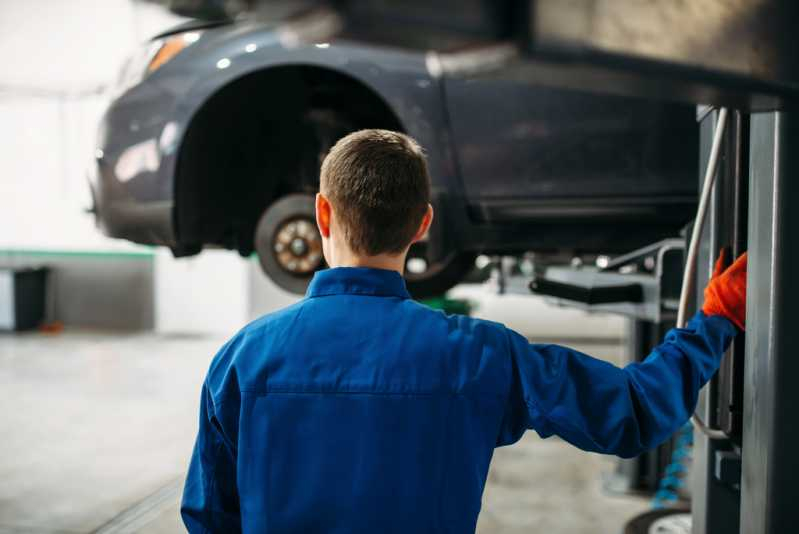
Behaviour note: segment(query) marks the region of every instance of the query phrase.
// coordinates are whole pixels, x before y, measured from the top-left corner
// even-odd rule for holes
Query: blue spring
[[[691,458],[693,442],[693,427],[689,422],[679,430],[671,457],[670,463],[666,468],[663,476],[659,482],[658,489],[653,497],[652,504],[652,509],[661,509],[679,500],[679,490],[683,487],[687,470],[686,460]]]

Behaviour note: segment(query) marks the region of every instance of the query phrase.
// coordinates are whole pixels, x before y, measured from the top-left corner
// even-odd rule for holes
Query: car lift
[[[698,414],[710,426],[695,434],[692,505],[693,533],[793,533],[799,524],[799,510],[790,503],[799,493],[791,474],[799,472],[790,444],[799,439],[797,427],[791,423],[792,408],[798,397],[799,363],[794,355],[797,340],[792,324],[792,297],[799,297],[791,276],[799,266],[799,254],[791,253],[790,244],[799,242],[799,209],[799,188],[787,178],[799,168],[799,148],[799,128],[791,115],[784,112],[745,113],[732,111],[723,139],[715,190],[709,208],[708,222],[700,240],[695,287],[702,288],[707,282],[718,251],[723,247],[731,249],[733,259],[748,248],[750,256],[748,282],[747,334],[737,337],[716,376],[700,395]],[[593,311],[618,314],[634,318],[637,332],[630,340],[639,358],[644,357],[667,329],[675,325],[683,271],[685,239],[668,239],[611,260],[602,267],[551,266],[533,278],[511,273],[508,267],[497,269],[493,282],[501,292],[547,295],[558,304]],[[700,176],[704,176],[719,113],[718,109],[705,106],[699,108],[701,160]],[[630,482],[630,486],[651,488],[651,465],[663,469],[663,451],[659,452],[660,461],[644,457],[650,479]],[[693,293],[693,310],[701,306],[702,294]],[[625,473],[628,477],[641,476],[641,467]]]

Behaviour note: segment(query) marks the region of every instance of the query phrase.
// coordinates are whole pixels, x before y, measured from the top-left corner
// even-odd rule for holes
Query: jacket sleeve
[[[221,532],[230,533],[241,532],[239,502],[236,485],[236,469],[235,450],[231,441],[226,435],[221,426],[219,412],[223,407],[215,404],[206,382],[204,382],[201,395],[199,428],[185,484],[180,514],[189,533],[214,533]]]
[[[695,408],[699,391],[717,370],[723,355],[737,331],[731,322],[720,316],[706,316],[699,312],[684,329],[670,329],[664,340],[644,361],[630,364],[622,368],[562,346],[529,344],[525,338],[508,329],[511,373],[509,397],[497,445],[505,445],[517,441],[526,429],[535,429],[543,438],[555,434],[583,450],[632,457],[663,442],[686,422]]]

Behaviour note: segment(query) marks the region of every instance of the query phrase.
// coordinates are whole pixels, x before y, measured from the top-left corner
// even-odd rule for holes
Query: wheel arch
[[[188,116],[176,151],[173,192],[174,198],[173,223],[176,239],[176,256],[196,253],[207,243],[238,250],[243,255],[251,254],[253,232],[258,218],[268,203],[282,193],[294,192],[284,178],[258,179],[258,164],[265,164],[275,173],[291,166],[292,150],[281,150],[304,133],[290,127],[291,118],[301,118],[302,114],[316,108],[330,109],[350,118],[355,128],[380,127],[410,133],[398,110],[375,86],[356,74],[313,63],[283,63],[259,68],[235,76],[208,93]],[[289,132],[268,131],[269,126],[287,125]],[[258,145],[262,138],[282,141],[270,146]]]

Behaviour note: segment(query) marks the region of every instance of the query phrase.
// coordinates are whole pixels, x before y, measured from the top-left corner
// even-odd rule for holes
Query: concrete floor
[[[184,473],[196,431],[198,394],[208,363],[223,339],[215,336],[169,337],[148,333],[137,334],[105,332],[73,331],[52,335],[38,333],[0,336],[0,423],[0,533],[98,533],[124,532],[171,533],[184,531],[177,513]],[[601,474],[613,471],[614,459],[583,453],[556,439],[541,440],[531,431],[519,444],[496,450],[478,526],[480,534],[535,533],[618,534],[627,519],[648,507],[642,498],[610,496],[601,491]],[[571,345],[575,348],[616,361],[621,351],[616,345]]]

